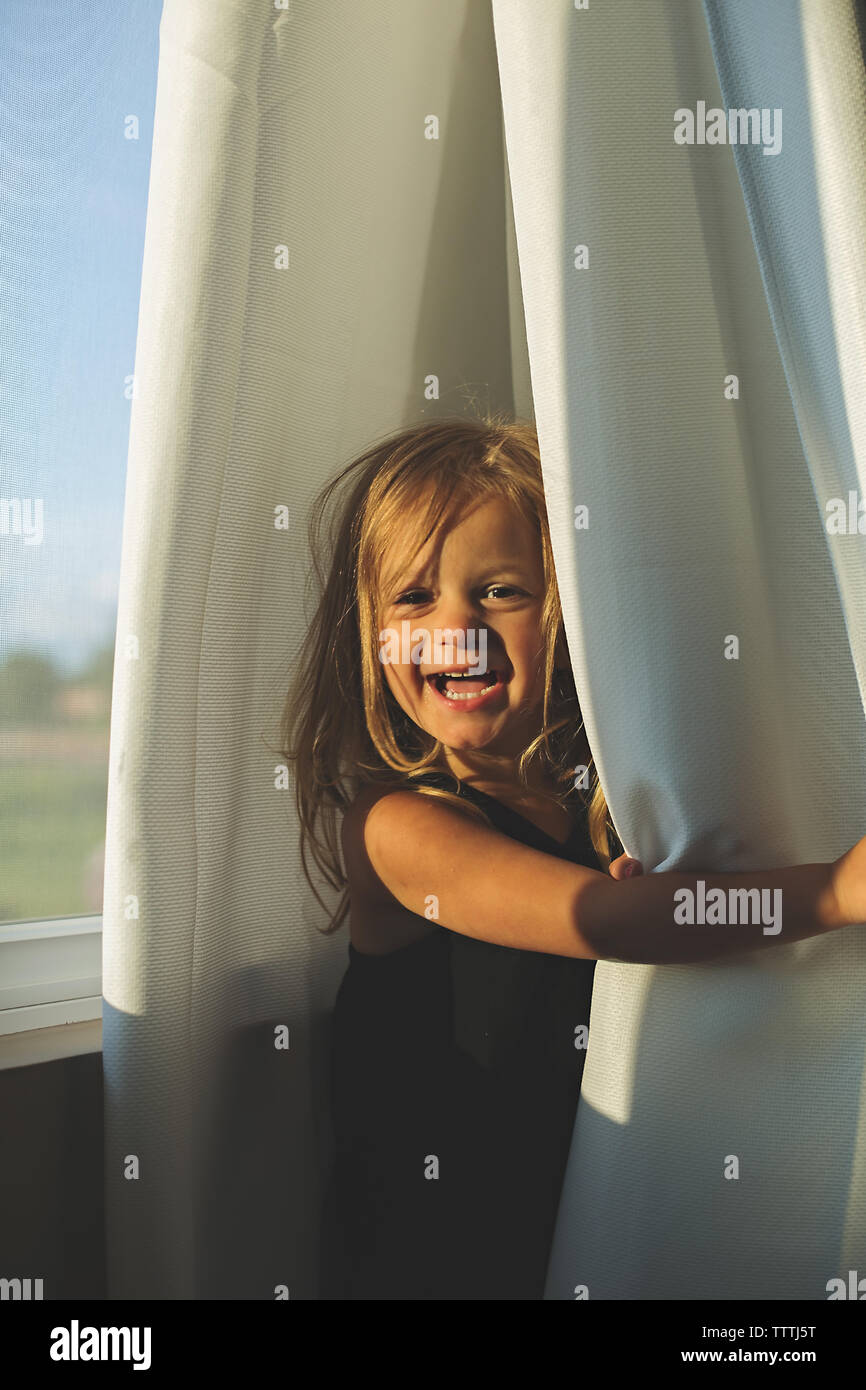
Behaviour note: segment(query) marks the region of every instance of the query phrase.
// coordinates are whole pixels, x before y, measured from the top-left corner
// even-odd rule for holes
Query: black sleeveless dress
[[[350,1300],[540,1300],[580,1088],[585,1051],[578,1029],[589,1024],[594,962],[525,951],[479,941],[431,924],[430,936],[385,956],[364,955],[349,944],[349,964],[338,993],[332,1022],[331,1101],[336,1148],[322,1225],[320,1298]],[[461,794],[481,807],[497,830],[537,850],[599,869],[581,804],[570,840],[562,846],[518,813],[479,790],[461,784]],[[422,780],[453,791],[454,780],[431,772]]]

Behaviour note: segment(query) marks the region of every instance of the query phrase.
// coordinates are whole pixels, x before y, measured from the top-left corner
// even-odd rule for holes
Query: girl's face
[[[449,529],[444,527],[413,559],[395,565],[386,554],[380,592],[379,621],[380,652],[384,650],[383,629],[401,638],[409,631],[417,660],[413,660],[407,642],[392,643],[383,669],[391,693],[411,720],[450,749],[517,756],[539,731],[544,688],[544,649],[541,622],[546,589],[539,538],[528,520],[505,498],[483,501]],[[411,527],[394,538],[393,555],[411,555]],[[448,679],[444,673],[486,665],[488,673],[462,679]],[[448,642],[448,633],[463,633],[463,651],[456,644],[437,653],[435,642]]]

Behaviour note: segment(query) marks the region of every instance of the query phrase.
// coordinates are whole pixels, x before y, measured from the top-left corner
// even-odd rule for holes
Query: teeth
[[[473,698],[477,698],[495,687],[495,682],[478,692],[463,692],[443,691],[445,697],[452,700],[464,700]]]
[[[465,671],[442,672],[436,673],[429,678],[435,685],[440,694],[453,701],[476,699],[494,689],[498,682],[497,672],[489,670],[477,674],[488,677],[489,684],[479,691],[454,691],[445,689],[444,684],[447,679],[458,679],[470,676],[477,678],[476,673]]]

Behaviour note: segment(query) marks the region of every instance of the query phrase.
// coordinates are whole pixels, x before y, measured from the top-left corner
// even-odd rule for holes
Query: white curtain
[[[866,81],[852,0],[725,0],[704,6],[667,0],[567,5],[495,0],[493,6],[535,408],[570,647],[589,736],[622,842],[649,869],[741,870],[836,858],[866,831],[866,557],[862,536],[827,534],[825,505],[866,483]],[[721,964],[668,968],[602,964],[597,968],[586,1069],[548,1279],[547,1298],[826,1298],[827,1280],[866,1267],[866,936],[860,926]],[[676,144],[674,111],[710,108],[782,108],[782,146]],[[574,507],[588,506],[588,528],[574,530]],[[728,637],[739,638],[739,659],[725,658]],[[588,248],[588,266],[575,268],[576,247]]]
[[[306,512],[317,486],[373,441],[413,420],[481,404],[536,415],[569,640],[589,733],[618,832],[647,868],[737,869],[836,857],[866,830],[863,542],[825,532],[824,503],[859,486],[865,464],[863,61],[851,0],[729,0],[705,10],[696,0],[449,0],[288,0],[165,0],[131,435],[112,730],[105,908],[106,1157],[110,1296],[124,1298],[315,1297],[318,1202],[329,1156],[324,1102],[328,1010],[346,960],[346,936],[321,937],[322,916],[299,874],[290,791],[280,789],[272,746],[282,692],[305,624]],[[549,1279],[548,1297],[636,1297],[823,1297],[827,1279],[866,1265],[864,1090],[866,945],[859,927],[720,965],[666,969],[599,965],[586,1072]],[[784,108],[783,151],[675,144],[674,109],[706,105]],[[515,216],[512,224],[502,138],[502,111]],[[589,528],[574,530],[576,505],[589,507]],[[274,1048],[277,1025],[289,1027],[289,1050]],[[727,1156],[739,1157],[740,1179],[724,1178]],[[728,636],[739,636],[739,660],[724,658]]]
[[[163,16],[131,433],[112,728],[105,902],[104,1033],[109,1290],[111,1298],[273,1298],[279,1285],[293,1298],[315,1298],[318,1204],[329,1155],[326,1105],[327,1014],[347,959],[347,933],[322,937],[324,917],[300,875],[291,791],[278,789],[275,724],[293,656],[305,627],[306,525],[310,498],[323,482],[375,440],[426,415],[460,413],[471,399],[498,410],[512,408],[506,189],[496,58],[489,5],[472,0],[427,5],[424,0],[295,0],[282,11],[270,0],[166,0]],[[274,1028],[288,1026],[290,1048],[276,1050]],[[275,507],[289,510],[289,530],[275,528]]]

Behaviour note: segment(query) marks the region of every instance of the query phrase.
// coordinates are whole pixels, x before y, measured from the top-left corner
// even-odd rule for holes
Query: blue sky
[[[113,637],[131,404],[124,396],[124,378],[133,372],[155,97],[161,0],[2,0],[0,7],[0,498],[43,499],[44,537],[40,545],[26,545],[21,536],[7,534],[0,512],[0,658],[19,645],[44,651],[71,670]],[[139,140],[124,139],[124,121],[131,113],[139,118]]]

